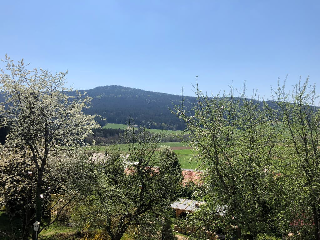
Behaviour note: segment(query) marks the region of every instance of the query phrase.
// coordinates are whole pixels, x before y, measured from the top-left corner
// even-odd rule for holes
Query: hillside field
[[[160,143],[159,146],[169,146],[177,155],[182,169],[203,169],[203,165],[202,167],[200,163],[196,158],[196,154],[194,150],[189,147],[184,143],[180,142],[163,142],[165,143]],[[108,147],[109,146],[90,146],[88,148],[94,151],[104,153]],[[126,144],[116,144],[118,145],[113,145],[113,147],[117,148],[124,153],[128,151],[130,145]]]

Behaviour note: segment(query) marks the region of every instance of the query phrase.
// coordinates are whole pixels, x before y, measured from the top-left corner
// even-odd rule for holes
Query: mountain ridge
[[[96,120],[102,127],[107,123],[132,124],[158,129],[169,130],[185,130],[185,125],[172,111],[177,106],[181,105],[182,101],[187,110],[191,110],[193,104],[197,102],[197,97],[184,96],[150,91],[117,85],[105,85],[86,90],[72,90],[66,94],[75,95],[77,91],[81,93],[86,92],[88,96],[92,98],[91,107],[83,110],[86,114],[97,115]],[[277,104],[273,101],[267,101],[267,102],[271,108],[277,108]],[[262,101],[257,100],[253,100],[260,104],[262,107]],[[3,96],[0,92],[0,101],[4,100]]]
[[[106,122],[100,121],[100,125],[103,125],[107,122],[111,123],[134,124],[141,125],[152,128],[178,130],[184,129],[184,123],[181,122],[178,117],[171,113],[170,109],[174,109],[174,107],[181,104],[182,96],[172,94],[149,91],[135,88],[125,87],[117,85],[110,85],[108,86],[101,86],[86,90],[79,90],[79,92],[86,92],[88,96],[92,97],[92,107],[85,110],[86,113],[91,114],[97,114],[106,119]],[[191,102],[195,101],[196,97],[183,97],[185,101]]]

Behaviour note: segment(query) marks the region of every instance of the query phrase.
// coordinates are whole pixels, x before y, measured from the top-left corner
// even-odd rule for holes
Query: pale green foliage
[[[208,220],[204,224],[209,232],[222,228],[231,234],[235,234],[230,226],[240,228],[254,237],[259,233],[266,233],[274,231],[277,227],[275,221],[274,206],[277,196],[273,194],[275,177],[277,170],[273,166],[272,154],[276,143],[276,131],[272,123],[267,115],[268,109],[267,105],[261,105],[256,101],[249,99],[244,95],[239,98],[235,98],[232,92],[228,95],[211,98],[203,95],[200,91],[197,91],[198,100],[194,107],[192,115],[179,107],[178,114],[187,124],[187,130],[192,134],[190,145],[197,150],[199,159],[207,166],[205,185],[207,190],[206,199],[207,203],[203,218]],[[219,207],[226,210],[223,218],[217,217]]]
[[[180,107],[177,113],[187,124],[187,129],[193,137],[190,143],[198,152],[198,156],[208,167],[205,181],[207,205],[200,211],[189,219],[189,223],[199,228],[204,228],[210,231],[220,228],[224,229],[229,236],[240,237],[241,233],[238,229],[254,238],[259,235],[280,237],[289,234],[306,239],[319,239],[320,193],[319,183],[320,179],[320,156],[319,152],[320,134],[320,109],[315,107],[317,97],[314,86],[309,86],[307,80],[303,83],[299,82],[292,93],[287,93],[284,85],[280,87],[275,91],[277,98],[272,110],[267,104],[248,99],[243,95],[239,98],[234,98],[233,94],[210,98],[197,91],[198,100],[194,107],[193,112],[189,113]],[[225,215],[217,218],[217,209],[222,206],[226,209]]]
[[[281,86],[275,91],[276,95],[277,104],[279,108],[277,114],[279,118],[279,129],[282,129],[280,137],[280,142],[285,145],[279,157],[282,161],[282,172],[286,175],[288,187],[286,187],[290,200],[287,215],[289,219],[292,219],[297,225],[291,228],[293,233],[308,236],[310,240],[312,234],[315,239],[320,239],[320,181],[320,109],[315,107],[318,96],[316,95],[315,86],[310,86],[308,79],[303,82],[299,81],[294,87],[291,93],[286,91],[285,84]]]
[[[33,184],[32,191],[32,200],[36,206],[36,217],[29,216],[30,218],[25,224],[29,224],[36,220],[41,222],[42,213],[44,205],[43,195],[48,191],[44,186],[46,175],[51,171],[47,168],[48,160],[58,154],[52,154],[60,149],[70,150],[83,144],[83,139],[91,132],[92,128],[97,126],[92,116],[86,115],[81,110],[88,107],[90,102],[90,98],[78,94],[75,96],[68,95],[68,90],[64,86],[66,73],[61,73],[51,74],[48,70],[38,69],[28,70],[26,65],[23,60],[16,63],[6,56],[4,61],[6,65],[5,69],[1,69],[0,80],[0,91],[5,97],[5,102],[1,103],[0,112],[0,116],[4,117],[4,123],[9,125],[10,129],[5,145],[3,147],[8,156],[2,156],[2,162],[4,158],[14,160],[19,159],[23,161],[32,163]],[[25,173],[28,169],[20,169],[14,171],[20,171]],[[13,171],[12,177],[17,173]]]

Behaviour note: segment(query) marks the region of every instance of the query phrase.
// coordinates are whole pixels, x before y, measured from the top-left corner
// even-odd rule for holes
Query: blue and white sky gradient
[[[0,58],[7,54],[14,60],[24,59],[31,63],[31,67],[40,67],[55,72],[68,70],[68,85],[76,89],[90,89],[98,86],[111,85],[118,85],[174,94],[180,94],[183,86],[185,95],[194,95],[192,86],[197,82],[194,76],[198,76],[199,88],[210,94],[216,95],[219,91],[228,90],[230,85],[240,89],[245,81],[249,92],[258,88],[258,93],[265,98],[270,98],[271,86],[276,87],[279,78],[283,81],[288,74],[287,86],[297,83],[300,76],[304,79],[310,75],[310,83],[318,83],[318,94],[320,86],[320,1],[316,0],[171,0],[52,0],[16,0],[2,1],[0,3]]]

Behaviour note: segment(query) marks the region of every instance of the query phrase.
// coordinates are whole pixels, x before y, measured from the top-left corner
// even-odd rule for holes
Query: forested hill
[[[171,113],[170,109],[172,109],[177,105],[181,104],[182,96],[148,91],[132,88],[112,85],[114,86],[109,86],[97,87],[86,91],[89,96],[93,98],[92,103],[92,107],[84,111],[89,114],[98,114],[105,118],[108,123],[118,123],[127,124],[129,120],[133,124],[141,125],[152,128],[165,129],[184,129],[184,124],[180,121],[178,117]],[[185,104],[189,105],[190,103],[195,101],[196,97],[185,97]]]
[[[104,125],[107,123],[117,123],[126,124],[130,123],[151,128],[177,130],[183,130],[185,127],[184,123],[175,115],[170,112],[177,106],[181,104],[182,96],[148,91],[132,88],[112,85],[110,86],[97,87],[89,90],[80,90],[80,92],[86,92],[92,99],[91,108],[83,110],[88,114],[96,114],[102,116],[106,120],[97,119],[100,125]],[[194,104],[197,97],[184,97],[184,104],[188,110],[193,102]],[[273,102],[268,102],[271,107],[275,108],[276,104]],[[0,101],[4,100],[0,93]],[[71,95],[76,94],[73,91]]]
[[[107,123],[117,123],[126,124],[130,123],[136,125],[159,129],[182,130],[184,129],[184,125],[177,116],[171,113],[171,112],[176,106],[181,104],[182,96],[148,91],[133,88],[111,85],[113,86],[104,86],[98,87],[88,90],[79,90],[79,92],[85,92],[92,98],[91,107],[83,111],[88,114],[98,114],[106,120],[97,119],[100,125],[104,125]],[[184,97],[184,104],[190,106],[190,103],[195,101],[196,97]],[[4,97],[0,92],[0,102],[4,101]],[[71,91],[70,95],[74,95],[76,93]]]

